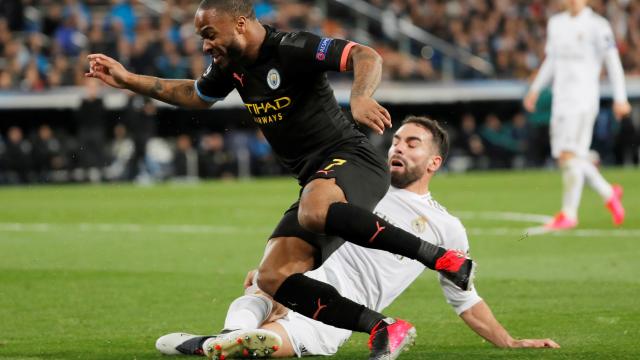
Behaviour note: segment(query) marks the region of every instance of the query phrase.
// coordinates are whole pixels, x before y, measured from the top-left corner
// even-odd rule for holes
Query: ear
[[[247,18],[244,16],[239,16],[236,21],[236,30],[239,34],[243,34],[246,32],[247,28]]]
[[[443,162],[443,160],[442,156],[438,155],[434,155],[430,160],[428,164],[428,170],[433,173],[440,169],[441,166]]]

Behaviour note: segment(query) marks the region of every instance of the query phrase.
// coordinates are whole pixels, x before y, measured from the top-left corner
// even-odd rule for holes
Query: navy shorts
[[[390,183],[390,178],[388,166],[385,160],[373,147],[367,140],[357,144],[349,144],[341,147],[330,153],[319,165],[317,171],[307,178],[302,184],[306,184],[317,178],[333,178],[344,193],[348,202],[362,208],[372,211],[388,190]],[[285,237],[299,237],[316,248],[315,267],[319,267],[332,253],[345,242],[342,238],[313,233],[302,228],[298,221],[299,198],[285,213],[273,232],[270,238]],[[300,191],[302,194],[303,186]]]

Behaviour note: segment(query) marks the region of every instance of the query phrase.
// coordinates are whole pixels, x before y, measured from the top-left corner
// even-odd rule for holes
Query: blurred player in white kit
[[[524,101],[524,108],[532,113],[535,107],[539,92],[552,81],[553,104],[550,131],[552,155],[557,160],[563,176],[562,210],[544,227],[548,230],[564,230],[576,227],[578,223],[577,213],[585,180],[601,196],[612,216],[613,222],[616,226],[623,223],[626,214],[621,202],[622,186],[609,184],[603,177],[588,156],[595,120],[598,113],[600,100],[599,81],[603,62],[605,63],[614,94],[613,112],[616,118],[620,119],[630,113],[631,107],[627,99],[624,81],[624,74],[611,27],[607,20],[594,12],[587,4],[587,0],[566,0],[567,11],[555,15],[550,18],[547,29],[546,57]]]
[[[246,293],[230,305],[222,336],[199,336],[182,333],[169,334],[157,339],[156,348],[164,354],[203,354],[215,359],[247,355],[283,357],[314,355],[333,355],[350,336],[350,331],[329,326],[291,311],[260,293],[250,272],[245,283]],[[390,149],[388,163],[391,171],[392,185],[375,209],[375,213],[391,223],[433,244],[467,253],[469,245],[465,229],[459,219],[449,214],[431,195],[429,188],[430,181],[442,164],[448,152],[448,138],[446,133],[435,121],[422,117],[409,117],[397,131]],[[393,302],[424,271],[425,266],[416,261],[383,251],[369,249],[346,243],[330,256],[318,269],[306,273],[309,277],[331,284],[347,297],[373,309],[382,310]],[[553,348],[559,347],[552,339],[531,339],[519,340],[512,338],[496,319],[488,306],[479,296],[474,288],[464,291],[442,276],[438,275],[444,296],[453,309],[472,330],[498,347],[520,347]],[[323,308],[319,302],[318,312]]]

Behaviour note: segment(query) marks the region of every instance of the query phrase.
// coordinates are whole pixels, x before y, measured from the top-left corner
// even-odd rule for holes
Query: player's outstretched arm
[[[502,348],[557,348],[561,347],[557,343],[550,339],[514,339],[495,318],[489,307],[484,301],[481,301],[459,315],[467,325],[475,332],[482,337],[496,346]]]
[[[162,79],[154,77],[135,74],[126,70],[122,64],[112,58],[102,54],[92,54],[87,57],[90,63],[89,72],[85,76],[99,79],[110,86],[115,88],[126,89],[142,94],[173,105],[190,108],[208,108],[213,104],[204,101],[197,95],[194,85],[195,80],[183,79]]]
[[[534,112],[539,95],[542,89],[552,82],[553,77],[554,57],[553,48],[554,50],[553,42],[555,30],[554,30],[556,21],[553,16],[547,23],[547,36],[545,48],[545,58],[538,71],[534,79],[528,92],[523,100],[523,107],[529,112]]]
[[[550,83],[553,77],[553,61],[549,55],[548,55],[541,66],[530,88],[523,101],[523,105],[525,109],[529,112],[534,112],[535,110],[537,101],[541,90]]]
[[[613,111],[615,117],[618,121],[631,113],[631,106],[628,100],[625,85],[624,71],[622,65],[617,48],[613,47],[607,51],[605,58],[605,63],[607,70],[613,89],[614,94]]]
[[[376,101],[372,97],[380,82],[382,70],[382,57],[374,50],[366,46],[357,44],[350,50],[347,61],[347,71],[353,70],[354,77],[350,99],[351,109],[354,120],[359,123],[367,126],[381,135],[385,128],[391,128],[391,117],[387,110]]]

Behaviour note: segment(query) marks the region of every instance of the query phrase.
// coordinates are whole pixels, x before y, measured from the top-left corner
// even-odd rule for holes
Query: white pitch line
[[[524,229],[502,227],[480,228],[467,228],[468,234],[478,236],[517,236],[521,237],[526,236],[547,235],[569,237],[640,237],[640,229],[578,229],[566,231],[554,232],[550,232],[541,226],[536,226]],[[518,222],[530,222],[540,224],[544,224],[552,220],[554,217],[538,214],[510,212],[494,212],[490,211],[486,212],[459,211],[454,214],[463,219],[494,220]]]
[[[238,233],[269,232],[273,228],[261,227],[220,226],[214,225],[186,225],[182,224],[168,225],[138,224],[93,223],[71,223],[65,224],[43,223],[0,223],[0,232],[50,232],[69,231],[92,232],[123,232],[128,233],[149,232],[172,233],[187,234]]]
[[[509,212],[494,212],[490,211],[486,212],[460,211],[451,213],[463,219],[496,220],[520,222],[530,222],[543,224],[548,222],[554,218],[551,216],[536,214],[525,213]]]
[[[499,227],[497,228],[467,228],[467,234],[474,236],[507,236],[518,237],[538,235],[545,235],[557,237],[631,237],[640,238],[640,229],[583,229],[555,232],[532,232],[528,229],[509,228]]]
[[[75,231],[84,232],[140,233],[149,232],[183,234],[217,234],[264,233],[271,231],[271,227],[260,227],[250,228],[238,226],[194,225],[177,224],[173,225],[131,224],[89,223],[71,223],[65,224],[43,223],[0,223],[0,232],[71,232]],[[569,237],[633,237],[640,238],[640,229],[577,229],[568,231],[548,233],[545,235]],[[472,236],[506,236],[517,237],[538,235],[541,233],[534,231],[538,228],[525,229],[506,227],[492,227],[488,228],[467,228],[467,233]],[[511,221],[523,221],[521,216],[509,215],[502,220]],[[496,213],[490,213],[486,216],[477,216],[474,218],[496,219]]]

